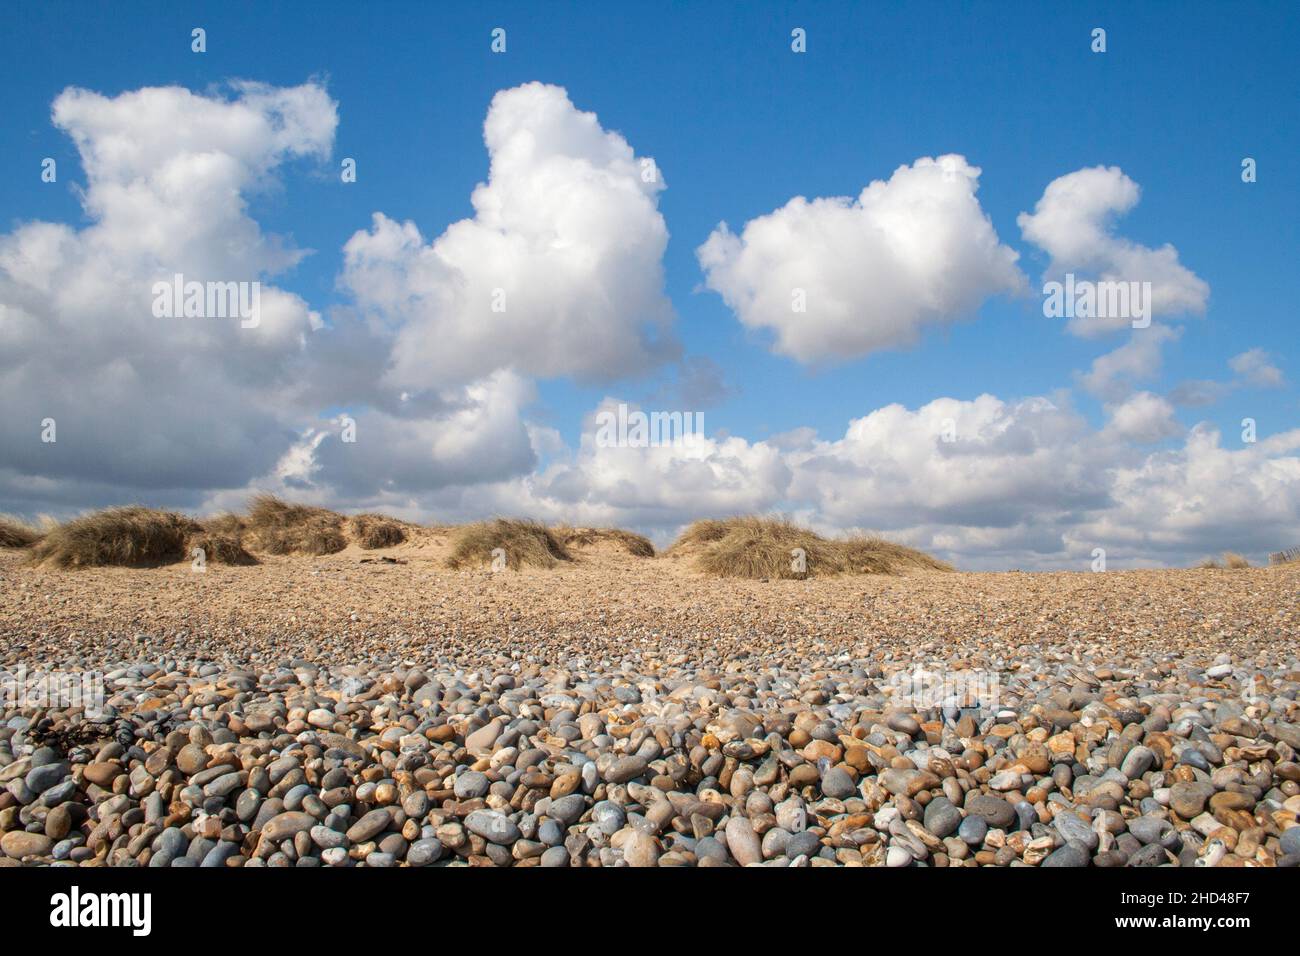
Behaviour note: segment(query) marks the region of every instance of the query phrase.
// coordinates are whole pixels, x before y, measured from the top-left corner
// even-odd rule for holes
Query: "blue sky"
[[[1142,190],[1140,203],[1113,222],[1116,235],[1153,249],[1172,243],[1181,264],[1210,286],[1205,312],[1171,322],[1184,331],[1163,349],[1163,368],[1140,381],[1141,390],[1166,396],[1185,380],[1231,381],[1230,357],[1261,349],[1286,382],[1266,389],[1239,383],[1211,405],[1173,409],[1181,427],[1209,422],[1231,437],[1245,415],[1256,418],[1261,436],[1300,426],[1294,341],[1300,183],[1288,168],[1300,145],[1296,114],[1300,20],[1293,4],[860,4],[278,4],[128,4],[23,4],[10,8],[0,50],[6,73],[0,87],[0,203],[5,231],[34,220],[87,225],[78,190],[86,180],[71,138],[51,124],[51,104],[66,87],[80,87],[109,97],[145,87],[175,85],[214,96],[226,80],[243,78],[285,88],[316,80],[337,104],[338,123],[329,154],[288,161],[248,196],[248,215],[268,234],[281,234],[314,253],[275,281],[325,315],[350,300],[340,285],[344,245],[376,213],[417,223],[426,242],[473,212],[469,194],[489,174],[482,127],[493,94],[534,80],[564,88],[573,104],[657,162],[668,185],[657,205],[671,238],[663,255],[664,286],[683,353],[715,362],[728,394],[704,409],[708,430],[758,440],[806,426],[828,441],[841,437],[849,421],[896,402],[912,410],[942,396],[968,402],[987,392],[1006,402],[1056,394],[1098,430],[1106,427],[1106,404],[1075,382],[1092,360],[1124,344],[1125,333],[1084,339],[1043,314],[1037,289],[1049,259],[1016,225],[1055,179],[1091,166],[1117,167]],[[745,327],[722,296],[707,289],[696,251],[724,219],[735,233],[796,197],[850,196],[921,157],[958,153],[980,170],[977,199],[1002,244],[1016,251],[1030,286],[1022,297],[990,295],[952,321],[926,325],[918,342],[839,362],[804,362],[773,352],[770,334]],[[584,417],[605,397],[672,405],[672,362],[611,382],[584,385],[573,376],[538,376],[529,421],[554,427],[569,449],[580,443]],[[34,171],[45,155],[59,160],[60,182],[43,185]],[[358,182],[340,184],[336,164],[342,156],[358,160]],[[216,489],[174,489],[176,501],[209,500]],[[1258,182],[1242,183],[1240,161],[1249,155],[1258,162]],[[208,52],[190,52],[189,30],[206,28]],[[790,29],[807,29],[807,54],[791,53]],[[507,29],[506,54],[490,53],[490,30]],[[1107,52],[1090,52],[1090,30],[1107,30]],[[1184,437],[1170,434],[1147,451],[1182,448]],[[643,527],[656,521],[633,508]],[[811,520],[839,524],[823,511]]]

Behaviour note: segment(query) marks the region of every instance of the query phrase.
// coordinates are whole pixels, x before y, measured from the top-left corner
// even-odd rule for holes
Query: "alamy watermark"
[[[42,671],[28,672],[26,666],[19,666],[15,673],[0,668],[0,704],[20,710],[82,708],[86,716],[93,718],[102,716],[104,704],[104,689],[103,674],[96,671]]]
[[[616,411],[602,410],[596,414],[597,429],[595,439],[598,448],[628,447],[637,448],[683,445],[704,438],[703,412],[674,412],[629,410],[628,404],[620,403]]]
[[[1129,319],[1133,328],[1148,328],[1151,322],[1152,287],[1150,281],[1077,280],[1072,273],[1066,273],[1064,282],[1050,281],[1045,283],[1042,290],[1044,297],[1043,312],[1047,318],[1118,319]]]
[[[161,280],[152,284],[153,315],[158,318],[240,318],[241,329],[257,328],[260,324],[260,281],[186,281],[184,275],[177,272],[171,280]]]
[[[944,708],[976,708],[991,709],[998,706],[1000,699],[1000,679],[996,672],[977,670],[956,670],[930,671],[918,666],[914,670],[897,672],[890,676],[888,683],[895,691],[890,701],[920,710]]]

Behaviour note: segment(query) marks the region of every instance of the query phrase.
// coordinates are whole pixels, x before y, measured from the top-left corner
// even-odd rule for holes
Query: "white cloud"
[[[1121,440],[1144,444],[1154,443],[1181,434],[1184,428],[1175,420],[1173,405],[1165,398],[1143,391],[1135,394],[1116,404],[1106,406],[1109,418],[1105,432]]]
[[[414,389],[472,381],[502,368],[540,377],[568,375],[601,381],[643,371],[677,354],[671,335],[672,307],[663,292],[662,258],[669,235],[656,201],[665,183],[650,159],[637,157],[621,135],[603,130],[594,114],[577,110],[560,87],[530,83],[495,95],[483,131],[491,162],[488,180],[473,191],[474,217],[454,223],[429,244],[413,222],[398,223],[378,212],[369,230],[356,233],[346,245],[343,281],[361,308],[396,329],[386,381],[390,386]]]
[[[1117,167],[1097,167],[1076,170],[1049,183],[1032,214],[1023,212],[1017,218],[1024,239],[1043,249],[1051,258],[1043,279],[1058,279],[1068,272],[1079,278],[1094,277],[1098,281],[1151,282],[1152,310],[1156,317],[1204,311],[1210,286],[1180,263],[1177,250],[1169,243],[1156,250],[1112,234],[1113,219],[1130,211],[1139,202],[1139,186]],[[1132,317],[1115,315],[1107,317],[1074,317],[1068,327],[1077,335],[1094,335],[1130,326]]]
[[[17,487],[27,475],[84,488],[94,498],[117,486],[119,500],[239,482],[272,468],[290,443],[297,428],[282,391],[314,315],[301,298],[265,283],[266,278],[295,264],[305,254],[278,237],[265,234],[248,215],[246,195],[269,185],[279,166],[297,157],[322,158],[330,151],[337,119],[336,106],[321,87],[310,84],[286,90],[238,83],[230,96],[201,96],[176,87],[144,89],[111,97],[69,88],[53,102],[53,123],[76,142],[86,179],[80,196],[89,224],[81,228],[31,221],[0,237],[0,445]],[[238,318],[156,318],[153,313],[153,285],[178,273],[195,282],[262,282],[260,325],[245,329]],[[57,442],[40,442],[40,421],[55,418]],[[30,494],[60,498],[63,491],[32,482]]]
[[[1148,380],[1159,374],[1162,365],[1164,344],[1179,339],[1182,330],[1154,324],[1146,328],[1134,329],[1127,343],[1094,359],[1088,372],[1077,376],[1082,387],[1091,394],[1109,401],[1121,400],[1133,390],[1134,382]]]
[[[1070,532],[1071,541],[1104,543],[1115,552],[1142,556],[1149,562],[1191,563],[1201,556],[1231,550],[1260,557],[1300,539],[1300,428],[1234,450],[1222,447],[1220,433],[1203,424],[1192,430],[1181,449],[1154,453],[1133,464],[1116,469],[1112,485],[1113,504]]]
[[[1274,388],[1281,387],[1286,383],[1283,374],[1274,364],[1268,353],[1258,347],[1232,357],[1228,363],[1231,370],[1238,375],[1244,384],[1260,388]]]
[[[747,222],[738,236],[722,223],[696,252],[709,288],[719,293],[745,326],[775,333],[774,351],[804,362],[843,360],[914,342],[926,325],[950,323],[970,314],[988,296],[1021,290],[1024,279],[1015,264],[1018,254],[1002,244],[976,198],[980,171],[960,156],[952,155],[899,167],[888,181],[873,181],[858,197],[794,198],[779,209]],[[796,311],[796,289],[806,295],[806,311]]]
[[[1072,512],[1102,505],[1105,499],[1105,472],[1090,451],[1087,424],[1067,407],[1043,396],[1010,404],[987,394],[972,400],[936,399],[913,411],[899,405],[888,405],[850,423],[842,439],[820,443],[790,456],[796,473],[791,496],[808,503],[828,526],[907,530],[930,526],[1005,528],[1046,518],[1054,521]]]
[[[153,284],[181,272],[187,281],[254,281],[295,265],[305,253],[262,231],[247,213],[247,196],[272,185],[279,166],[296,157],[327,158],[337,123],[336,106],[318,85],[287,89],[237,83],[230,97],[202,96],[177,88],[139,90],[113,98],[71,89],[56,100],[53,120],[78,143],[87,183],[82,200],[91,224],[83,229],[31,222],[0,238],[0,395],[7,413],[0,425],[6,451],[0,482],[7,503],[72,501],[76,506],[125,499],[230,501],[251,488],[273,487],[320,501],[374,500],[526,476],[561,444],[556,434],[524,419],[536,392],[528,374],[620,375],[675,356],[661,260],[668,233],[655,203],[663,181],[620,137],[573,107],[561,89],[531,84],[497,95],[484,125],[492,172],[472,196],[476,214],[425,246],[413,224],[399,225],[380,215],[346,245],[344,280],[359,308],[336,310],[328,326],[298,297],[263,283],[259,327],[212,319],[159,320],[152,313]],[[340,442],[338,408],[357,421],[357,442]],[[39,422],[56,418],[59,442],[39,442]],[[506,313],[490,313],[492,291],[506,291]],[[22,475],[46,479],[22,488]]]

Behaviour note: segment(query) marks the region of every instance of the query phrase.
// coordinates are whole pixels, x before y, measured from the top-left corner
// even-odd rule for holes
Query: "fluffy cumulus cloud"
[[[1154,249],[1113,234],[1114,220],[1130,211],[1140,200],[1140,187],[1117,167],[1097,167],[1078,170],[1051,181],[1031,213],[1021,213],[1017,220],[1024,239],[1045,251],[1051,259],[1043,279],[1059,282],[1066,273],[1089,281],[1150,283],[1152,313],[1158,317],[1204,311],[1209,292],[1208,284],[1180,263],[1177,250],[1169,244]],[[1129,315],[1074,315],[1068,326],[1077,335],[1094,335],[1128,327],[1134,318]]]
[[[85,176],[85,229],[33,221],[0,238],[0,437],[0,498],[13,510],[68,509],[137,498],[186,505],[199,501],[234,504],[252,488],[270,487],[318,501],[408,501],[414,492],[498,482],[530,474],[559,444],[554,431],[527,422],[526,408],[536,399],[532,376],[606,377],[642,371],[676,356],[661,261],[668,234],[656,201],[664,182],[656,166],[571,103],[562,89],[533,83],[495,96],[483,128],[492,170],[472,196],[475,218],[454,224],[428,245],[412,223],[398,224],[380,214],[345,245],[342,285],[355,301],[324,322],[303,300],[266,282],[306,255],[281,237],[264,234],[248,211],[248,197],[281,175],[286,162],[328,158],[338,120],[335,104],[317,83],[284,89],[240,82],[222,95],[201,95],[179,88],[146,89],[110,97],[71,88],[54,103],[53,122],[76,142]],[[155,315],[156,284],[178,274],[188,283],[261,282],[259,321]],[[39,441],[45,419],[55,420],[57,442]]]
[[[1115,468],[1112,486],[1114,506],[1092,516],[1069,533],[1077,547],[1095,541],[1120,554],[1140,555],[1144,563],[1183,563],[1228,549],[1262,559],[1266,552],[1279,549],[1300,538],[1300,428],[1235,448],[1225,447],[1220,433],[1204,424],[1192,430],[1181,448],[1150,455],[1130,465]]]
[[[1060,399],[1041,397],[1010,403],[985,395],[971,401],[936,400],[914,410],[891,405],[852,422],[842,438],[786,455],[794,474],[790,496],[829,529],[851,527],[891,531],[902,540],[937,551],[965,567],[1087,567],[1093,548],[1102,547],[1117,564],[1189,564],[1204,554],[1231,548],[1259,558],[1282,542],[1300,538],[1300,429],[1237,448],[1224,448],[1218,432],[1200,425],[1179,445],[1146,452],[1133,445],[1180,435],[1167,401],[1143,392],[1113,410],[1107,425],[1095,430]]]
[[[110,97],[70,88],[53,102],[53,124],[73,139],[86,177],[80,194],[88,224],[82,228],[39,221],[22,224],[0,238],[0,447],[0,483],[13,495],[80,498],[79,505],[138,488],[151,492],[240,482],[274,464],[295,428],[281,401],[281,388],[316,318],[303,300],[265,281],[298,262],[303,253],[279,237],[265,234],[248,214],[246,196],[290,160],[323,158],[329,152],[338,118],[334,102],[314,83],[285,90],[239,83],[226,95],[201,96],[179,88],[145,89]],[[261,283],[259,321],[156,315],[155,284],[177,275],[202,283]],[[46,419],[53,419],[55,442],[40,441]]]
[[[1154,443],[1183,433],[1182,426],[1175,420],[1173,404],[1165,398],[1144,391],[1134,394],[1121,402],[1107,407],[1108,417],[1106,432],[1122,440],[1143,444]]]
[[[603,411],[613,412],[618,403],[608,398],[588,417],[578,447],[548,467],[509,488],[506,500],[529,502],[532,512],[559,520],[596,524],[621,523],[647,529],[662,541],[683,524],[704,516],[768,511],[781,505],[789,486],[792,474],[778,449],[762,442],[751,443],[740,437],[720,437],[693,433],[682,440],[645,445],[610,444],[600,441],[596,415]]]
[[[973,400],[938,399],[912,410],[893,404],[852,421],[841,438],[815,442],[791,451],[788,457],[795,472],[791,493],[801,514],[826,533],[844,528],[877,533],[935,552],[966,568],[1070,566],[1076,559],[1066,545],[1065,533],[1081,516],[1110,505],[1105,442],[1067,405],[1064,396],[1030,398],[1012,403],[985,394]]]
[[[604,130],[594,114],[578,110],[560,87],[531,83],[495,95],[483,129],[491,171],[471,196],[475,216],[453,224],[430,243],[413,222],[399,223],[377,212],[370,229],[356,234],[347,242],[344,281],[361,309],[398,328],[386,380],[403,389],[470,381],[506,366],[523,375],[607,380],[643,371],[677,354],[671,334],[672,309],[663,292],[662,258],[669,234],[656,202],[665,182],[652,159],[637,157],[622,135]]]
[[[794,198],[781,208],[747,222],[738,235],[722,223],[696,252],[709,288],[719,293],[745,326],[774,334],[774,350],[804,363],[843,360],[914,342],[926,325],[947,323],[969,315],[987,296],[1018,291],[1024,280],[1016,265],[1017,253],[1002,244],[976,198],[980,170],[958,155],[926,158],[898,168],[888,181],[872,181],[858,197]]]

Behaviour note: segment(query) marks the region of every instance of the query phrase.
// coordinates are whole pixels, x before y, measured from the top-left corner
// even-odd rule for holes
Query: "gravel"
[[[268,559],[261,566],[55,572],[19,567],[15,555],[0,552],[0,664],[9,675],[87,674],[83,687],[100,708],[22,695],[11,678],[0,711],[0,865],[45,864],[183,866],[998,866],[1295,865],[1300,858],[1299,568],[1051,574],[941,574],[761,582],[703,579],[678,561],[602,554],[557,571],[446,572],[431,546],[413,546],[394,564],[361,563],[350,551],[319,559]]]

